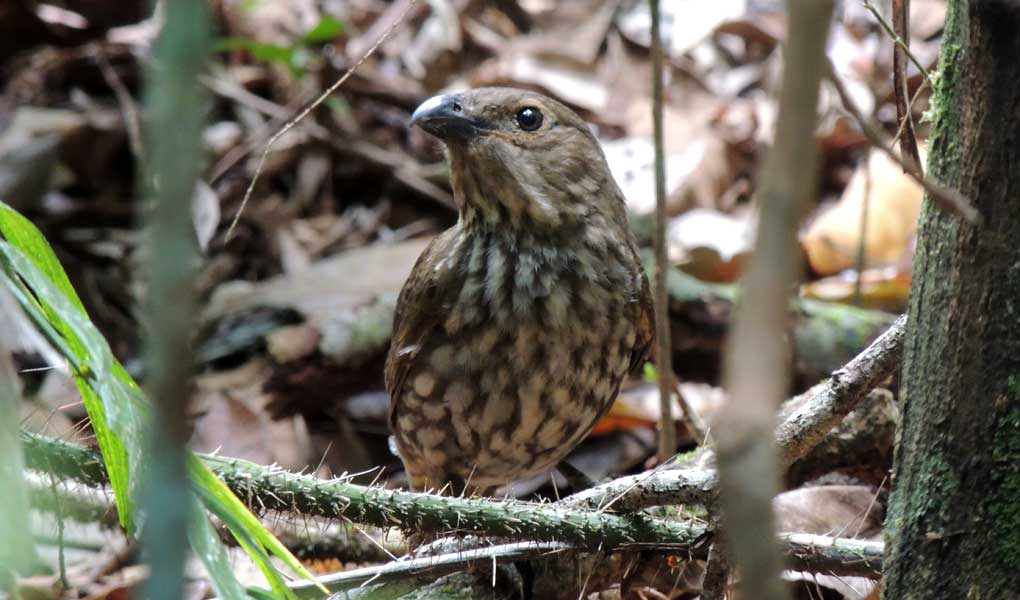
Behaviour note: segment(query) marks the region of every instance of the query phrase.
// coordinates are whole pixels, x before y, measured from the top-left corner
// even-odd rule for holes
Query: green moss
[[[928,146],[933,149],[929,161],[929,171],[931,176],[943,182],[949,182],[955,179],[960,149],[959,142],[960,98],[961,88],[959,81],[961,74],[957,68],[963,61],[966,47],[968,20],[965,9],[950,1],[947,13],[945,29],[938,67],[938,76],[933,79],[934,90],[929,111],[933,124],[931,136]]]
[[[994,469],[992,490],[986,502],[989,525],[994,532],[988,537],[997,545],[996,557],[1005,569],[1020,570],[1020,377],[1010,376],[1007,381],[1007,409],[1000,414],[995,427],[993,455]]]
[[[1012,375],[1007,378],[1007,389],[1011,403],[1015,404],[1020,403],[1020,376]]]

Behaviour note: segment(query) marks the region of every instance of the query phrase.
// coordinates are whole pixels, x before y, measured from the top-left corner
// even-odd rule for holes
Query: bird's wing
[[[642,268],[641,276],[641,289],[638,300],[639,309],[636,327],[637,334],[635,344],[631,352],[630,371],[635,372],[643,366],[645,362],[655,338],[654,321],[654,303],[647,277]],[[640,265],[640,257],[638,260]]]
[[[386,389],[390,396],[390,424],[394,425],[396,400],[403,391],[406,378],[429,333],[441,325],[442,313],[441,300],[444,284],[444,274],[434,268],[438,260],[445,254],[451,236],[448,231],[434,239],[425,249],[416,262],[398,297],[395,313],[390,349],[387,356],[384,375]]]

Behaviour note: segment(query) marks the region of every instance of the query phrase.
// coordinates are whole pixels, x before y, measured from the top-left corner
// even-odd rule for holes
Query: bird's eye
[[[540,128],[543,122],[543,116],[540,110],[534,107],[524,107],[518,111],[515,117],[515,121],[520,128],[525,131],[534,131]]]

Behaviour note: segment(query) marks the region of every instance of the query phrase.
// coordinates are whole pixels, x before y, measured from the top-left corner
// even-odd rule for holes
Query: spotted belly
[[[435,489],[457,479],[477,489],[490,488],[546,470],[562,460],[589,432],[610,407],[629,368],[636,335],[634,323],[623,315],[605,316],[592,322],[579,323],[568,330],[548,331],[537,323],[522,323],[512,328],[484,327],[462,332],[455,343],[443,335],[424,343],[407,375],[393,418],[397,443],[413,486],[419,489]]]

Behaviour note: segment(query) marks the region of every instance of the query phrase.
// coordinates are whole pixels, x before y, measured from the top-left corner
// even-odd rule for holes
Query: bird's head
[[[593,214],[609,215],[614,221],[624,212],[622,196],[611,176],[602,151],[589,127],[578,115],[561,103],[538,93],[510,88],[479,88],[462,93],[441,95],[426,100],[414,111],[411,122],[446,143],[450,161],[452,186],[463,220],[499,226],[554,228],[583,221]]]

